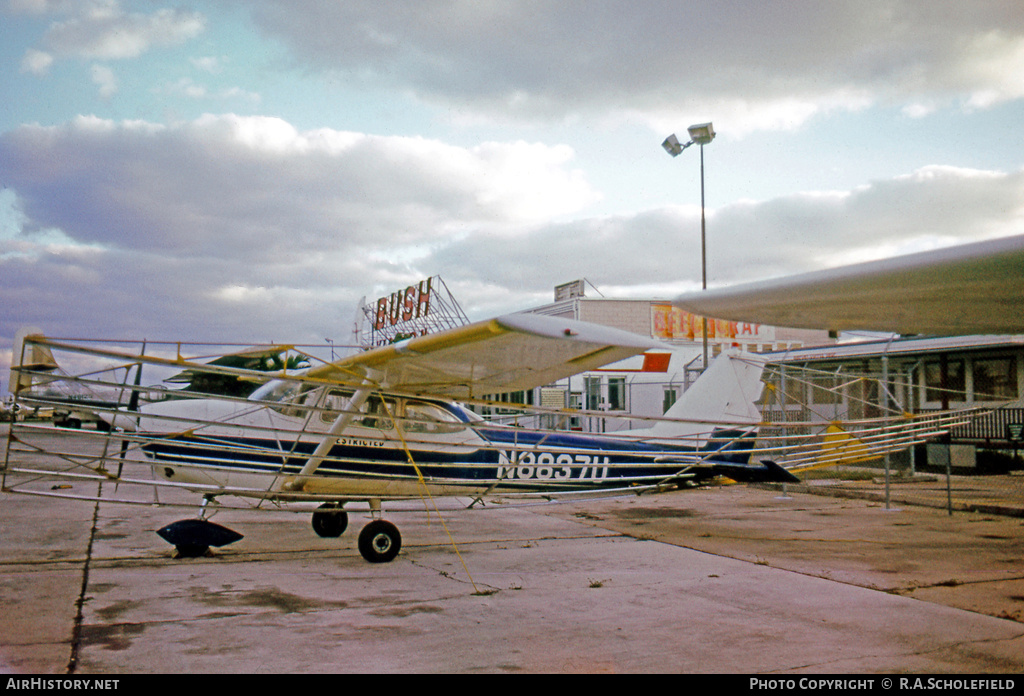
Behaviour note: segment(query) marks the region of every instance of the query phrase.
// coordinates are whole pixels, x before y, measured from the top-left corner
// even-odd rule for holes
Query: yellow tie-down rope
[[[474,590],[474,594],[481,593],[474,581],[451,533],[442,516],[434,498],[430,493],[421,470],[416,463],[405,438],[401,424],[388,407],[386,398],[381,400],[387,414],[394,424],[408,461],[416,472],[419,483],[423,491],[422,499],[429,517],[430,510],[425,499],[429,498],[434,510],[444,529],[455,552],[459,559]]]

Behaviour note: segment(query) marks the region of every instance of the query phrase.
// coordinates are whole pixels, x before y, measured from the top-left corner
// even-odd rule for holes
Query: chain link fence
[[[995,406],[971,416],[938,437],[883,456],[800,472],[801,484],[789,484],[790,489],[819,494],[870,499],[888,506],[918,505],[945,509],[950,512],[968,511],[1024,517],[1024,409],[1017,403],[999,407]],[[938,413],[938,409],[907,408],[914,386],[902,378],[890,379],[880,373],[827,373],[788,366],[766,375],[767,388],[761,406],[765,421],[776,425],[765,430],[783,438],[786,432],[798,435],[808,429],[887,413],[912,413],[916,416]]]

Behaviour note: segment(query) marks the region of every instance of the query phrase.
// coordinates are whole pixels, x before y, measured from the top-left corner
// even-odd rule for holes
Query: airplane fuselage
[[[146,407],[135,435],[156,476],[168,481],[220,488],[226,493],[283,499],[321,496],[355,499],[413,497],[423,495],[479,495],[485,493],[562,492],[698,481],[722,474],[724,468],[747,466],[755,432],[718,428],[711,437],[681,439],[676,442],[654,442],[626,433],[600,435],[499,426],[488,423],[455,402],[426,398],[386,395],[373,397],[340,433],[331,431],[351,393],[311,391],[303,404],[297,398],[268,404],[255,393],[253,407],[214,400],[173,401]],[[313,474],[307,470],[310,460],[322,456]]]

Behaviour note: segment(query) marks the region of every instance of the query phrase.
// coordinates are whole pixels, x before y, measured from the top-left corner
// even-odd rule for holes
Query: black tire
[[[401,547],[401,536],[396,526],[389,522],[382,520],[375,520],[366,525],[359,534],[358,545],[361,555],[370,563],[384,563],[389,562],[397,556]]]
[[[337,538],[344,532],[348,524],[348,517],[347,513],[331,504],[323,504],[312,516],[312,528],[318,536],[325,538]]]

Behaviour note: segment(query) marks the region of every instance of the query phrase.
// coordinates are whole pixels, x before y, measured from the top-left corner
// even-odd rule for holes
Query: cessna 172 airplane
[[[337,537],[348,527],[347,504],[368,504],[373,518],[359,534],[359,551],[369,562],[390,562],[402,547],[397,526],[380,518],[382,501],[456,495],[478,502],[495,495],[540,496],[551,500],[568,494],[658,491],[706,482],[719,476],[738,481],[798,481],[787,467],[816,466],[863,460],[933,437],[966,418],[962,412],[914,416],[897,413],[852,424],[837,435],[834,423],[805,435],[766,436],[756,402],[761,395],[764,360],[748,354],[722,354],[666,413],[633,429],[601,434],[497,423],[480,417],[463,404],[487,404],[484,395],[525,390],[665,347],[650,339],[606,327],[539,315],[515,314],[384,345],[331,362],[321,361],[299,372],[268,373],[182,357],[180,344],[173,356],[158,356],[153,344],[135,351],[27,334],[16,347],[11,383],[17,400],[33,407],[61,402],[51,390],[57,380],[129,395],[128,405],[98,410],[111,429],[82,434],[96,439],[96,449],[80,455],[46,443],[47,425],[12,424],[3,469],[4,491],[58,497],[78,497],[43,485],[49,480],[115,484],[115,491],[138,486],[189,491],[203,496],[201,517],[171,524],[158,532],[185,557],[241,539],[241,535],[206,519],[227,498],[253,501],[254,506],[313,504],[312,526],[319,536]],[[139,386],[142,366],[260,383],[248,397]],[[59,374],[54,352],[82,365],[76,374]],[[584,412],[536,408],[533,413],[555,418]],[[135,474],[140,463],[152,473],[147,478]],[[35,463],[49,454],[49,466]],[[108,500],[107,493],[85,498]]]

